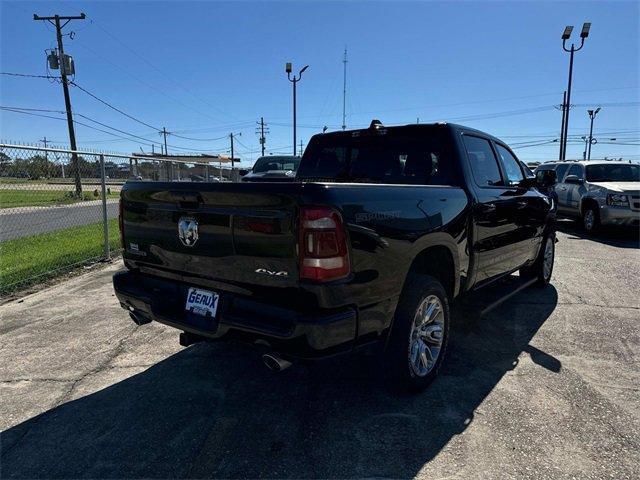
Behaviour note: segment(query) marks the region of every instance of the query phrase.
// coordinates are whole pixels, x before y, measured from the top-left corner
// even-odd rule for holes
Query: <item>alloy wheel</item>
[[[591,231],[593,229],[595,222],[595,214],[593,210],[589,209],[585,212],[584,217],[584,226],[587,231]]]
[[[555,247],[553,237],[548,237],[546,241],[543,259],[543,274],[545,281],[548,281],[551,275],[552,270],[554,261],[554,251]]]
[[[435,295],[429,295],[420,304],[414,317],[410,334],[408,359],[412,374],[419,377],[424,377],[433,369],[439,357],[444,335],[444,329],[445,313],[441,300]]]

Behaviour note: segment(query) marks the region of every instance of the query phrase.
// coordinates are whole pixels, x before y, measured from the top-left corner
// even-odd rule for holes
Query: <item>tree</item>
[[[9,176],[9,174],[11,167],[12,161],[10,157],[4,153],[0,151],[0,176]]]

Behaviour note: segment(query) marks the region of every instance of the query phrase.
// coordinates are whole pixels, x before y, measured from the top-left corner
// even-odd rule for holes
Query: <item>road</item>
[[[185,349],[179,347],[177,331],[156,323],[137,328],[115,299],[109,279],[119,264],[74,279],[0,307],[0,412],[2,478],[446,478],[636,478],[640,468],[640,338],[638,326],[640,315],[640,258],[637,239],[603,237],[592,241],[565,224],[560,234],[552,286],[525,290],[481,319],[473,313],[490,299],[487,293],[456,305],[448,360],[434,384],[419,396],[401,395],[386,387],[375,373],[379,365],[373,360],[344,359],[310,366],[296,365],[278,375],[266,370],[253,350],[222,344],[198,344]]]
[[[98,200],[65,205],[41,207],[21,207],[0,209],[0,242],[7,240],[38,234],[70,227],[79,226],[102,221],[102,202]],[[116,218],[118,214],[118,199],[107,199],[107,206],[108,218]]]
[[[23,183],[0,183],[0,190],[31,190],[40,191],[44,190],[67,191],[75,191],[75,184],[71,182],[67,183],[45,183],[25,182]],[[101,182],[97,181],[92,183],[82,182],[82,188],[84,192],[89,192],[96,189],[100,190],[101,186]],[[123,183],[106,183],[107,187],[112,191],[118,192],[123,188]]]

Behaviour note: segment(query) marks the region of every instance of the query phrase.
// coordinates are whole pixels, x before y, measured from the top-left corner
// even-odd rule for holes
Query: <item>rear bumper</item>
[[[122,307],[140,316],[210,339],[234,340],[261,345],[289,356],[299,358],[320,358],[348,352],[353,346],[357,330],[357,311],[349,307],[337,310],[302,313],[258,302],[232,293],[218,291],[219,297],[217,318],[205,317],[184,310],[189,284],[128,271],[114,274],[113,282],[116,295]]]
[[[640,211],[634,211],[627,207],[614,207],[606,205],[600,207],[600,220],[603,225],[635,226],[640,226]]]

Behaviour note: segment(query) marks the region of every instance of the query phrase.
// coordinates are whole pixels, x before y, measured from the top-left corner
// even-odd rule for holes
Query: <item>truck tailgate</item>
[[[140,267],[146,267],[224,282],[256,284],[278,287],[297,286],[298,279],[296,218],[299,198],[306,185],[299,184],[177,183],[128,182],[122,190],[125,259]],[[186,242],[180,238],[179,225],[182,220],[191,228]]]

